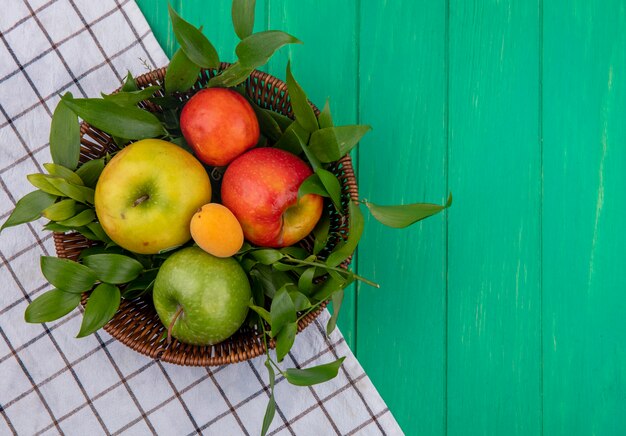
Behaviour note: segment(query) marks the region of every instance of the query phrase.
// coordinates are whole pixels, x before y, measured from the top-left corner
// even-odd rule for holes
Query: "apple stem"
[[[135,200],[133,204],[133,207],[135,207],[142,203],[150,198],[148,194],[145,194]]]
[[[168,328],[167,341],[168,345],[170,345],[172,340],[172,333],[173,327],[177,319],[183,311],[183,307],[181,305],[176,312]]]

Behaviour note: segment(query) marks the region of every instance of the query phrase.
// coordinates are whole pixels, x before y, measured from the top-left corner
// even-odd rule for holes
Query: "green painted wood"
[[[360,121],[374,127],[359,145],[360,195],[375,203],[390,204],[421,202],[445,202],[446,192],[446,3],[426,0],[382,3],[372,0],[361,3],[360,42]],[[358,256],[358,273],[380,283],[380,290],[359,284],[357,312],[357,348],[358,358],[406,433],[413,435],[439,435],[445,432],[445,338],[446,324],[445,301],[446,292],[445,215],[440,215],[411,228],[401,230],[385,228],[366,213],[366,225]]]
[[[136,0],[139,6],[146,18],[157,40],[160,44],[162,48],[170,58],[178,47],[170,22],[168,12],[168,0]],[[180,11],[180,7],[182,0],[170,0],[171,5],[175,10]]]
[[[267,72],[284,80],[287,61],[291,58],[293,74],[308,94],[310,100],[321,109],[329,96],[334,120],[336,124],[353,124],[357,122],[357,111],[358,97],[357,86],[358,46],[355,42],[357,38],[357,15],[356,0],[346,0],[339,2],[331,0],[296,2],[289,0],[269,0],[269,29],[286,31],[303,41],[303,45],[292,45],[282,48],[270,61]],[[356,293],[353,286],[346,290],[338,325],[345,337],[348,344],[354,349],[356,339],[355,330],[356,325],[355,310]]]
[[[619,0],[564,0],[544,2],[543,80],[544,100],[543,120],[544,200],[543,204],[544,288],[543,317],[544,385],[544,433],[558,435],[626,435],[626,298],[626,278],[624,262],[626,251],[626,229],[624,225],[626,206],[626,35],[626,4]]]
[[[539,72],[540,18],[538,1],[515,1],[451,0],[449,30],[449,186],[457,201],[449,211],[448,258],[448,435],[534,435],[541,433],[541,247],[540,232],[541,170],[539,120]]]

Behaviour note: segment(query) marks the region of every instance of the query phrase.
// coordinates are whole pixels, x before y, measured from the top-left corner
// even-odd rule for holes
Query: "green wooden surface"
[[[563,0],[558,2],[546,2],[544,8],[543,75],[544,198],[543,205],[543,257],[544,261],[543,284],[544,434],[584,434],[611,435],[626,434],[626,277],[624,261],[626,250],[626,228],[623,223],[626,209],[626,3],[618,1]]]
[[[306,44],[284,48],[264,70],[283,79],[286,60],[292,58],[294,73],[318,107],[329,97],[337,122],[371,124],[374,130],[362,141],[355,155],[362,197],[382,203],[443,202],[449,189],[456,201],[446,215],[440,215],[406,230],[390,230],[369,218],[354,268],[381,284],[380,290],[358,285],[346,297],[339,325],[348,342],[407,435],[626,435],[626,268],[622,265],[626,248],[626,231],[622,222],[626,211],[626,7],[624,0],[402,0],[383,2],[376,0],[258,0],[255,30],[280,29],[293,33]],[[230,22],[230,0],[172,0],[173,7],[207,34],[225,60],[230,60],[237,40]],[[170,56],[176,47],[169,25],[166,0],[137,0],[162,46]]]

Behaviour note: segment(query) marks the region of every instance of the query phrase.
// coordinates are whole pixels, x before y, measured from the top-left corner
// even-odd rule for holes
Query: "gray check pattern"
[[[135,353],[102,332],[83,339],[74,339],[82,317],[78,310],[59,321],[41,325],[26,324],[22,317],[28,302],[50,288],[38,269],[40,255],[55,255],[51,235],[43,232],[41,222],[4,230],[0,237],[0,435],[10,434],[29,435],[210,434],[223,435],[258,434],[269,395],[262,357],[244,363],[214,368],[189,368],[166,364]],[[0,18],[0,221],[6,220],[18,199],[33,189],[26,181],[26,174],[42,172],[42,163],[51,161],[48,149],[49,120],[61,93],[71,91],[76,97],[97,97],[101,91],[118,87],[129,67],[133,75],[168,62],[136,4],[130,0],[5,0]],[[328,339],[323,331],[329,313],[325,313],[297,338],[294,350],[285,360],[285,367],[304,367],[328,362],[342,356],[348,356],[336,380],[309,388],[293,387],[280,377],[276,384],[277,414],[269,434],[313,435],[402,434],[398,425],[337,330]]]

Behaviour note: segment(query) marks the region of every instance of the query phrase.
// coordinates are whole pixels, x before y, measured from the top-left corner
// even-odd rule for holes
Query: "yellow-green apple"
[[[230,209],[240,222],[246,239],[256,245],[268,247],[282,247],[292,245],[307,236],[313,229],[321,216],[323,208],[323,198],[315,194],[307,194],[297,199],[298,190],[303,181],[312,174],[311,168],[302,160],[289,152],[274,148],[256,148],[242,155],[231,163],[224,174],[221,191],[222,203]]]
[[[176,252],[167,259],[160,268],[155,281],[153,292],[154,305],[162,323],[169,328],[172,323],[171,330],[172,336],[185,343],[197,345],[211,345],[221,342],[237,331],[244,321],[248,312],[248,305],[252,295],[250,285],[246,274],[238,262],[232,258],[219,258],[207,253],[198,247],[189,247]]]
[[[180,124],[182,132],[187,142],[193,149],[197,157],[203,162],[212,166],[225,166],[238,156],[256,145],[259,139],[260,129],[254,110],[245,98],[235,91],[223,88],[210,88],[199,91],[185,104],[181,113]]]
[[[143,254],[153,254],[169,248],[183,244],[191,238],[189,227],[190,221],[197,209],[210,201],[212,192],[209,178],[202,164],[189,153],[176,145],[162,140],[146,139],[131,144],[116,154],[105,167],[97,183],[95,193],[95,206],[98,219],[107,235],[118,245],[132,252]]]

